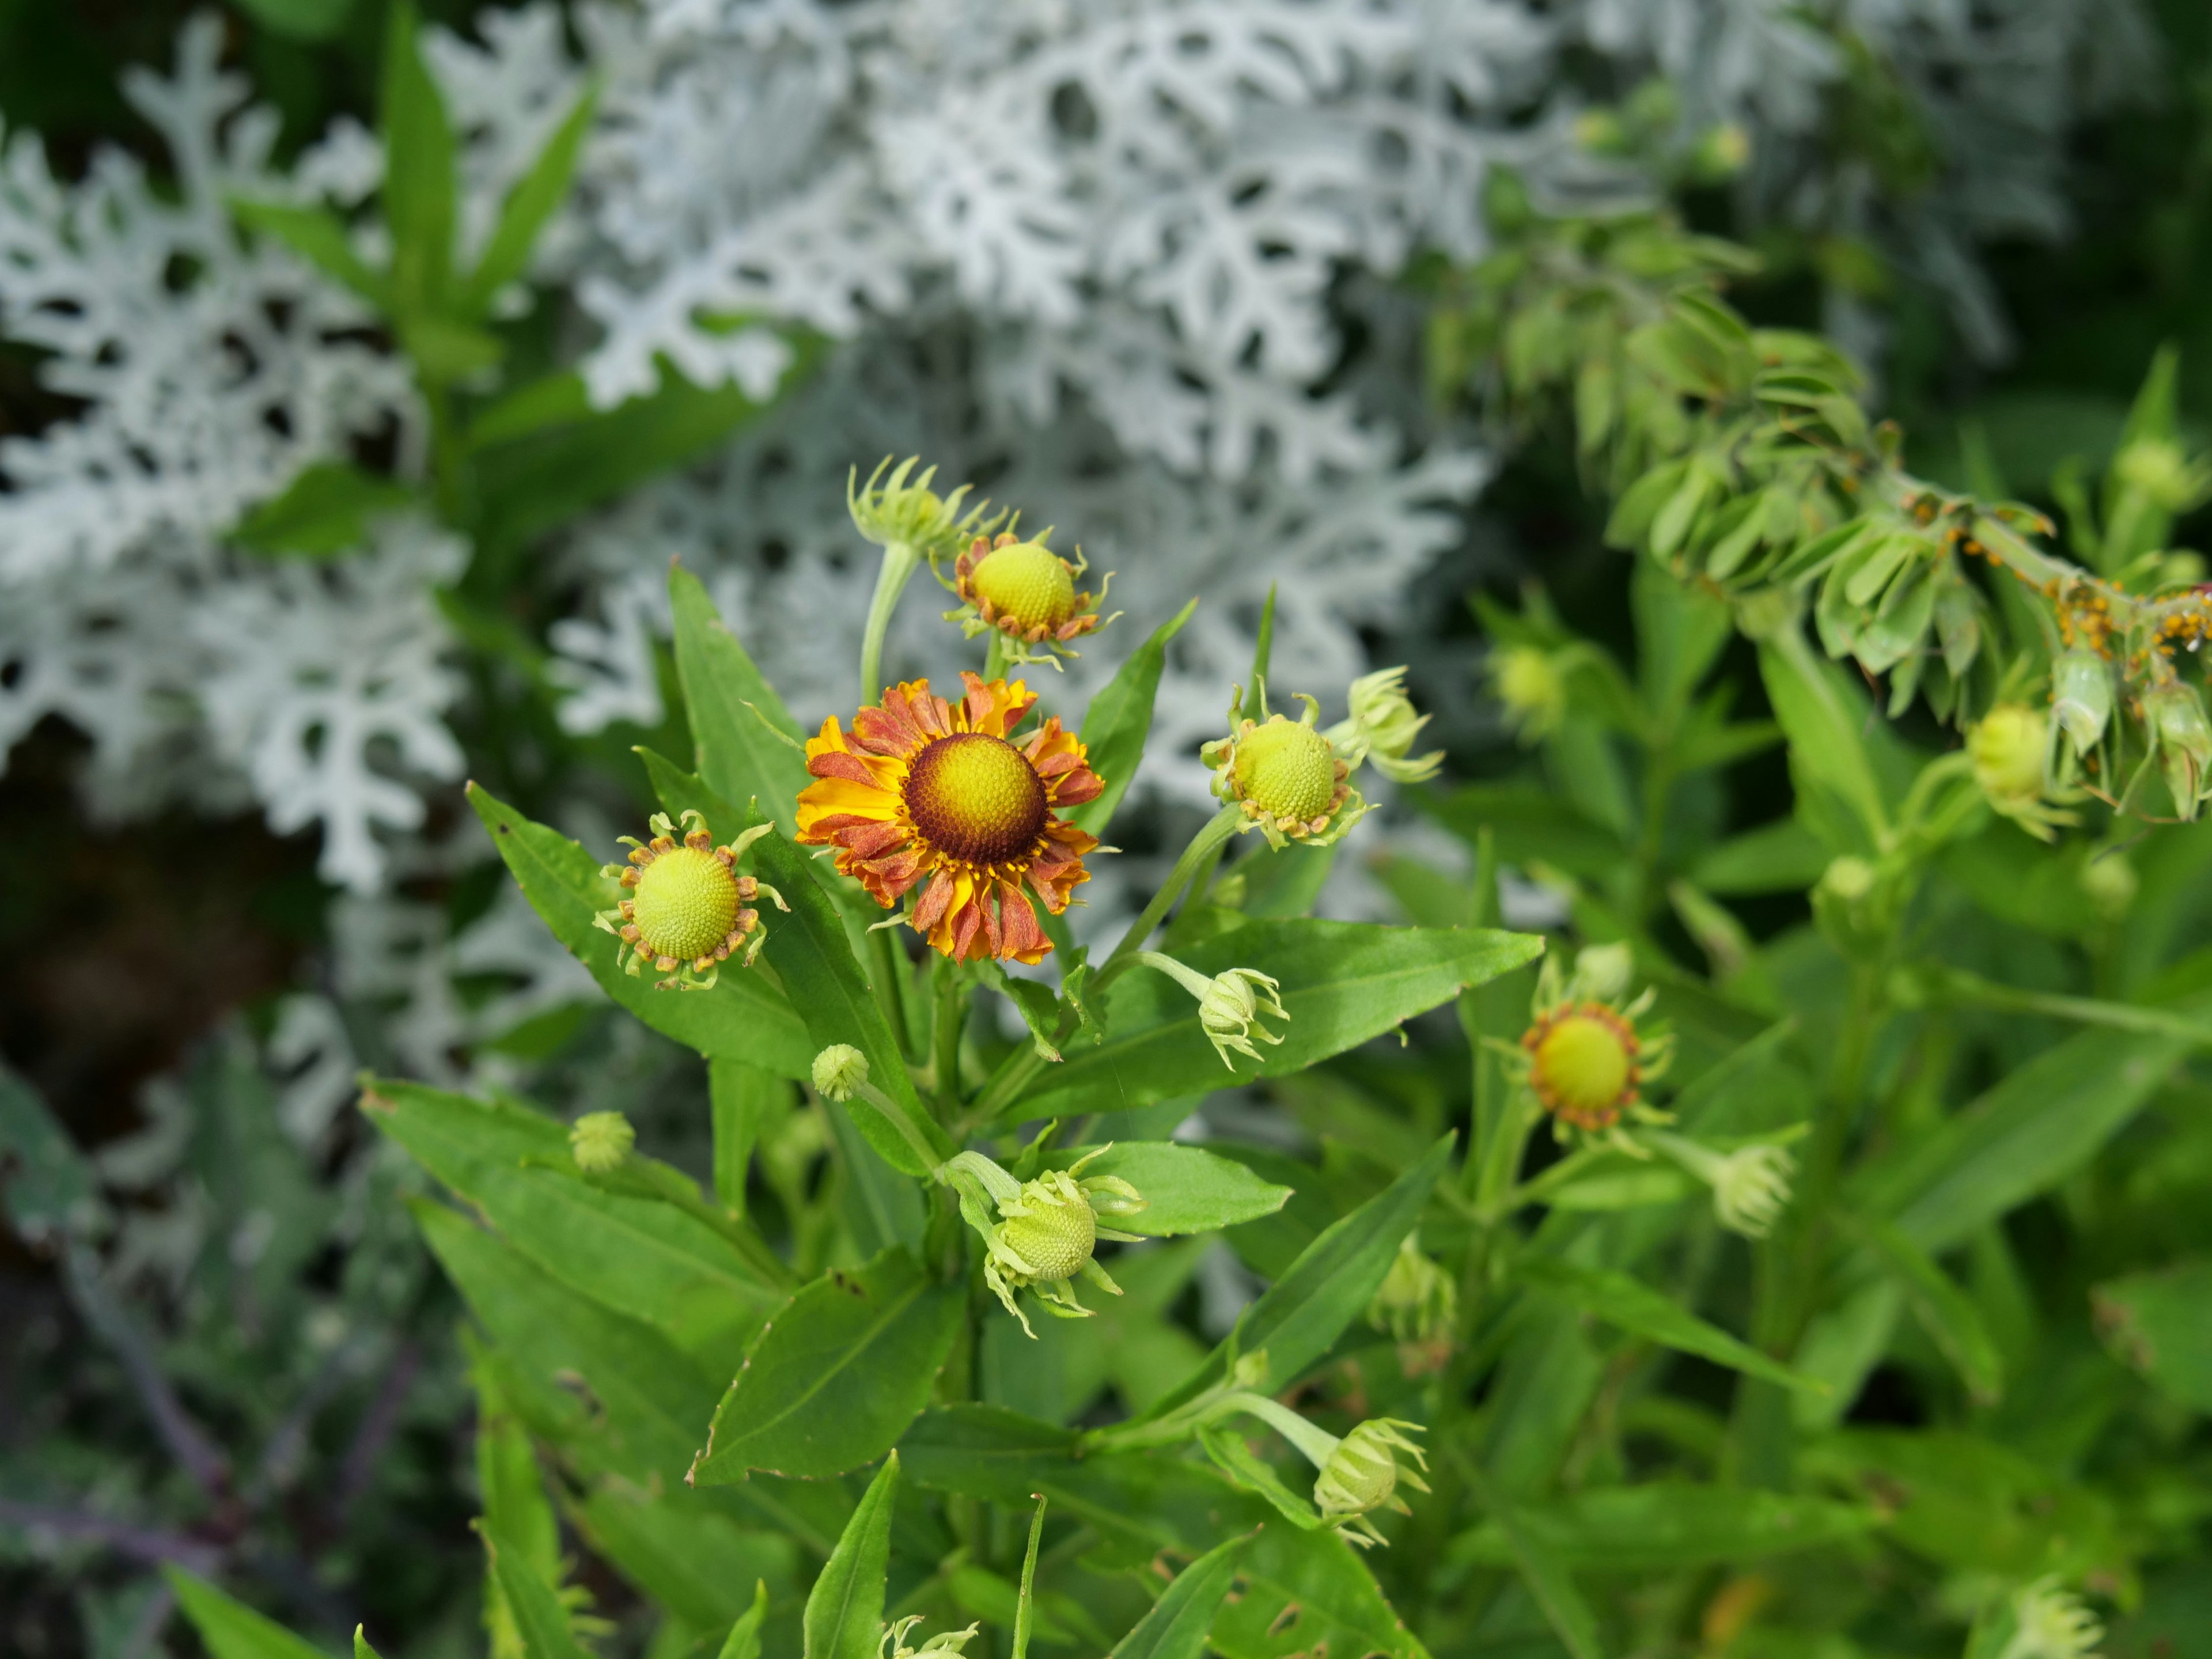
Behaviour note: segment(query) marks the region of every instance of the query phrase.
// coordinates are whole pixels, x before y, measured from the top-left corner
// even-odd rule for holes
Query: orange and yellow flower
[[[905,919],[935,949],[956,962],[994,957],[1035,963],[1052,950],[1030,902],[1032,893],[1055,915],[1066,910],[1075,886],[1090,878],[1081,860],[1099,843],[1055,811],[1097,799],[1103,788],[1079,738],[1050,717],[1024,739],[1011,735],[1036,700],[1025,684],[963,674],[964,697],[954,703],[933,695],[926,681],[902,683],[857,714],[848,732],[832,717],[806,745],[808,771],[816,780],[798,799],[798,841],[836,847],[836,868],[859,880],[885,908],[921,889]]]

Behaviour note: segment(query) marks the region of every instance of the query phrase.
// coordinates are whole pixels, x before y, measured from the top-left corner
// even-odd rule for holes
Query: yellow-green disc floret
[[[752,902],[764,893],[780,908],[786,908],[775,890],[735,870],[738,856],[772,826],[749,830],[732,844],[715,848],[702,814],[688,810],[682,816],[686,830],[680,846],[674,837],[676,825],[663,813],[649,821],[654,834],[649,843],[622,837],[631,848],[628,866],[605,866],[601,874],[618,880],[627,893],[614,909],[598,913],[595,924],[623,941],[617,959],[628,974],[639,975],[648,966],[663,975],[659,988],[706,989],[714,983],[720,963],[735,951],[749,964],[764,939]]]
[[[1243,795],[1273,817],[1304,823],[1327,813],[1338,781],[1334,752],[1326,738],[1314,727],[1276,715],[1240,739],[1234,763],[1237,786]]]
[[[973,569],[970,580],[977,599],[988,602],[1020,633],[1036,628],[1056,629],[1072,616],[1077,601],[1073,571],[1066,562],[1038,542],[1018,542],[994,548]]]
[[[1041,1281],[1068,1280],[1091,1261],[1097,1243],[1097,1221],[1088,1202],[1036,1202],[1025,1189],[1024,1199],[1030,1204],[1024,1212],[1003,1221],[999,1233],[1006,1248],[1027,1264],[1031,1275]]]

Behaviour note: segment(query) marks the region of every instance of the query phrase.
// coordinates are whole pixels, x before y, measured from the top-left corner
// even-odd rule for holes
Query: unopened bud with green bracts
[[[623,1114],[612,1110],[585,1114],[571,1126],[569,1139],[573,1158],[578,1169],[588,1174],[605,1174],[621,1167],[627,1160],[636,1139],[634,1127]]]
[[[2141,703],[2142,715],[2178,817],[2192,820],[2207,787],[2206,773],[2212,766],[2212,724],[2209,724],[2201,698],[2192,687],[2172,679],[2143,693]]]
[[[1388,1542],[1367,1518],[1376,1510],[1387,1507],[1404,1515],[1412,1511],[1397,1491],[1401,1484],[1424,1493],[1430,1490],[1421,1474],[1426,1470],[1425,1454],[1407,1435],[1424,1431],[1422,1425],[1402,1419],[1382,1418],[1364,1420],[1345,1437],[1333,1436],[1279,1401],[1247,1390],[1227,1393],[1208,1414],[1215,1419],[1241,1412],[1271,1425],[1318,1469],[1312,1501],[1322,1519],[1359,1547]],[[1401,1464],[1398,1454],[1404,1453],[1412,1467]]]
[[[1716,1219],[1730,1231],[1750,1238],[1765,1238],[1790,1201],[1795,1161],[1784,1145],[1773,1141],[1753,1143],[1723,1152],[1670,1133],[1650,1132],[1641,1138],[1711,1188]]]
[[[1371,672],[1353,681],[1349,689],[1350,718],[1331,728],[1327,736],[1338,754],[1355,767],[1364,760],[1395,783],[1423,782],[1434,775],[1444,760],[1442,750],[1409,759],[1413,746],[1431,717],[1419,714],[1404,689],[1405,667],[1400,666]]]
[[[1408,1376],[1438,1369],[1450,1352],[1457,1307],[1457,1287],[1449,1273],[1419,1249],[1417,1235],[1407,1235],[1366,1310],[1367,1322],[1399,1342],[1401,1364]]]
[[[2062,653],[2053,663],[2051,677],[2051,714],[2078,756],[2094,750],[2103,738],[2113,706],[2112,669],[2102,656],[2094,650],[2076,646]]]
[[[904,544],[934,562],[961,551],[975,536],[993,533],[1008,518],[1005,512],[986,518],[984,503],[963,514],[961,509],[971,486],[963,484],[944,497],[930,488],[936,470],[933,466],[912,477],[919,456],[909,458],[884,477],[892,464],[889,457],[879,462],[865,485],[858,483],[856,467],[848,472],[848,507],[854,526],[865,538],[879,545]]]
[[[985,1282],[1031,1337],[1036,1334],[1014,1297],[1018,1291],[1031,1290],[1054,1316],[1080,1318],[1092,1314],[1075,1298],[1072,1280],[1079,1276],[1113,1296],[1121,1291],[1094,1258],[1099,1239],[1135,1243],[1139,1237],[1101,1225],[1101,1220],[1139,1212],[1147,1202],[1130,1183],[1116,1176],[1084,1176],[1083,1170],[1111,1148],[1097,1148],[1063,1170],[1050,1170],[1024,1183],[976,1151],[961,1152],[939,1174],[959,1194],[963,1216],[985,1243]]]
[[[1253,1040],[1279,1046],[1285,1039],[1258,1023],[1262,1015],[1287,1021],[1291,1017],[1279,999],[1279,983],[1275,978],[1255,969],[1233,968],[1209,978],[1162,952],[1139,951],[1134,960],[1170,977],[1199,1000],[1200,1027],[1226,1066],[1234,1071],[1231,1049],[1260,1061],[1266,1059],[1253,1045]]]
[[[926,1659],[926,1656],[961,1655],[966,1644],[978,1633],[980,1626],[974,1623],[962,1630],[942,1632],[926,1639],[918,1648],[908,1645],[907,1638],[912,1629],[922,1621],[923,1614],[910,1614],[886,1626],[878,1645],[878,1659]]]

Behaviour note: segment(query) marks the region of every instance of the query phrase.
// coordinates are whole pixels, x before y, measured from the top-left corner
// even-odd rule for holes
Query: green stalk
[[[956,1118],[960,1103],[958,1055],[968,1005],[957,965],[940,956],[934,962],[935,995],[933,1060],[935,1090],[944,1119]]]
[[[867,615],[860,659],[861,704],[875,703],[882,689],[881,665],[884,643],[892,616],[904,588],[921,562],[921,551],[908,542],[893,542],[884,544],[883,560]]]

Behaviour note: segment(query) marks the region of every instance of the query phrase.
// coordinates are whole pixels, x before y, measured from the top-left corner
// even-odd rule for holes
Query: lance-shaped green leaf
[[[399,313],[435,312],[450,275],[455,210],[455,139],[440,90],[420,52],[416,8],[410,0],[399,0],[391,9],[386,38],[380,112],[386,163],[382,199],[392,245],[392,290]]]
[[[276,239],[381,311],[388,310],[392,301],[389,282],[384,274],[370,268],[355,253],[345,222],[326,207],[235,199],[228,203],[234,216],[248,229]]]
[[[596,87],[587,88],[546,143],[527,173],[510,189],[478,264],[457,295],[457,305],[466,313],[477,315],[488,308],[501,289],[523,275],[537,240],[568,193],[579,153],[595,112],[598,94]]]
[[[1556,1257],[1529,1255],[1516,1264],[1518,1276],[1534,1289],[1559,1297],[1577,1309],[1644,1339],[1790,1388],[1825,1395],[1829,1385],[1795,1370],[1682,1308],[1672,1298],[1627,1274],[1572,1263]]]
[[[566,1610],[553,1586],[539,1573],[520,1546],[488,1527],[478,1526],[503,1602],[510,1613],[527,1659],[592,1659],[575,1639]]]
[[[621,890],[599,874],[604,861],[556,831],[536,823],[471,783],[468,796],[526,896],[561,944],[586,965],[605,994],[654,1030],[709,1057],[724,1054],[793,1079],[807,1077],[818,1047],[787,999],[763,976],[726,963],[713,990],[659,992],[650,976],[627,975],[614,964],[620,940],[595,926],[596,913],[614,907]]]
[[[1063,813],[1069,822],[1093,835],[1103,835],[1142,760],[1168,645],[1187,623],[1199,603],[1194,598],[1176,616],[1159,626],[1091,699],[1079,733],[1087,750],[1087,763],[1104,786],[1100,796]]]
[[[892,1249],[852,1273],[836,1270],[802,1289],[771,1318],[716,1411],[706,1447],[695,1462],[690,1478],[707,1485],[740,1480],[753,1468],[810,1479],[839,1474],[882,1456],[921,1413],[959,1328],[963,1292],[927,1276],[904,1249]]]
[[[1842,1543],[1864,1535],[1881,1524],[1881,1511],[1869,1505],[1748,1487],[1725,1487],[1673,1480],[1629,1486],[1594,1486],[1563,1498],[1518,1503],[1512,1521],[1540,1551],[1571,1567],[1604,1571],[1663,1571],[1751,1560]],[[1518,1559],[1507,1529],[1494,1518],[1452,1542],[1449,1559],[1489,1565],[1510,1565]]]
[[[1284,1041],[1263,1047],[1263,1063],[1239,1056],[1228,1066],[1200,1023],[1200,1003],[1176,981],[1146,969],[1123,975],[1108,994],[1105,1039],[1097,1045],[1072,1044],[1065,1064],[1051,1066],[1006,1115],[1020,1119],[1130,1109],[1261,1077],[1291,1074],[1399,1026],[1405,1019],[1451,1000],[1461,990],[1521,966],[1542,952],[1540,937],[1486,930],[1404,928],[1309,920],[1255,921],[1177,952],[1185,967],[1209,977],[1239,966],[1273,975],[1288,1021],[1267,1014],[1262,1023]]]
[[[1158,1402],[1140,1420],[1155,1420],[1224,1379],[1235,1356],[1267,1352],[1268,1388],[1279,1389],[1288,1385],[1328,1353],[1343,1331],[1363,1314],[1387,1273],[1402,1240],[1415,1229],[1433,1184],[1448,1165],[1455,1136],[1449,1133],[1438,1139],[1425,1156],[1380,1194],[1328,1227],[1265,1293],[1243,1311],[1234,1331],[1194,1375]]]
[[[1865,1219],[1853,1228],[1901,1290],[1924,1332],[1956,1372],[1977,1404],[1991,1405],[2002,1397],[2004,1381],[2002,1355],[1973,1299],[1924,1251],[1897,1227],[1876,1219]]]
[[[1852,1192],[1862,1209],[1891,1217],[1900,1232],[1923,1250],[1938,1253],[1964,1242],[1983,1226],[2063,1180],[2083,1164],[2147,1103],[2188,1046],[2177,1038],[2093,1030],[2075,1036],[2008,1073],[1968,1106],[1860,1174]],[[2212,1001],[2196,997],[2174,1005],[2177,1012],[2203,1018]]]
[[[900,1474],[899,1455],[894,1450],[872,1481],[810,1594],[804,1613],[804,1659],[878,1659],[878,1644],[883,1620],[890,1528]]]
[[[1114,1648],[1109,1659],[1200,1659],[1213,1621],[1237,1580],[1238,1568],[1254,1540],[1250,1534],[1220,1543],[1182,1571],[1151,1609]]]
[[[2092,1304],[2100,1335],[2112,1352],[2172,1398],[2200,1413],[2212,1413],[2212,1262],[2197,1261],[2158,1272],[2107,1281],[2092,1291]]]
[[[796,1103],[789,1081],[762,1068],[733,1059],[716,1057],[709,1065],[710,1104],[713,1124],[713,1183],[717,1201],[729,1212],[743,1217],[747,1208],[747,1182],[752,1152],[763,1134],[778,1127]]]
[[[362,1104],[370,1121],[487,1218],[500,1233],[540,1268],[615,1312],[648,1322],[684,1348],[706,1358],[735,1334],[739,1349],[782,1296],[782,1287],[767,1284],[730,1241],[698,1218],[655,1200],[604,1191],[560,1167],[573,1163],[565,1126],[511,1102],[487,1103],[416,1085],[379,1081],[364,1093]]]
[[[575,1401],[567,1385],[580,1381],[598,1410],[570,1418],[576,1449],[588,1466],[611,1468],[640,1482],[672,1482],[690,1462],[700,1424],[712,1412],[716,1384],[696,1361],[649,1326],[615,1313],[568,1289],[494,1235],[441,1204],[416,1200],[410,1206],[428,1243],[505,1363],[535,1396],[515,1393],[513,1402],[543,1424],[553,1416],[547,1401]]]
[[[769,1597],[765,1581],[757,1581],[753,1599],[748,1609],[734,1621],[720,1651],[719,1659],[760,1659],[762,1642],[761,1633],[769,1607]]]
[[[1518,1506],[1510,1495],[1500,1492],[1476,1459],[1455,1452],[1455,1459],[1507,1546],[1510,1562],[1519,1571],[1524,1585],[1573,1659],[1604,1659],[1595,1615],[1562,1560],[1521,1524]]]
[[[258,504],[240,520],[231,538],[251,550],[275,556],[326,558],[353,551],[364,544],[374,519],[419,505],[422,498],[409,486],[345,462],[318,462],[301,470],[279,495]]]
[[[1054,1150],[1044,1158],[1045,1167],[1063,1168],[1096,1153],[1085,1172],[1086,1176],[1115,1176],[1130,1182],[1147,1202],[1146,1209],[1114,1218],[1115,1229],[1148,1237],[1167,1237],[1213,1231],[1275,1214],[1292,1195],[1292,1188],[1267,1181],[1245,1164],[1192,1146],[1172,1142],[1118,1142],[1105,1149],[1082,1147]]]
[[[676,659],[697,753],[698,773],[708,787],[734,805],[756,799],[787,837],[796,833],[795,798],[811,782],[801,749],[806,734],[720,616],[697,577],[678,565],[669,573]]]
[[[1330,1529],[1309,1531],[1279,1523],[1264,1526],[1238,1566],[1243,1593],[1218,1610],[1208,1641],[1226,1659],[1292,1659],[1292,1656],[1321,1653],[1387,1656],[1390,1659],[1426,1659],[1426,1651],[1391,1607],[1366,1565],[1339,1534]]]
[[[746,1585],[770,1580],[789,1585],[797,1570],[797,1549],[791,1539],[771,1533],[749,1531],[707,1507],[704,1497],[678,1486],[656,1495],[625,1481],[604,1481],[571,1510],[597,1553],[664,1607],[698,1630],[719,1629],[742,1619],[753,1599]]]
[[[322,1650],[178,1565],[163,1566],[164,1576],[212,1659],[329,1659]]]

